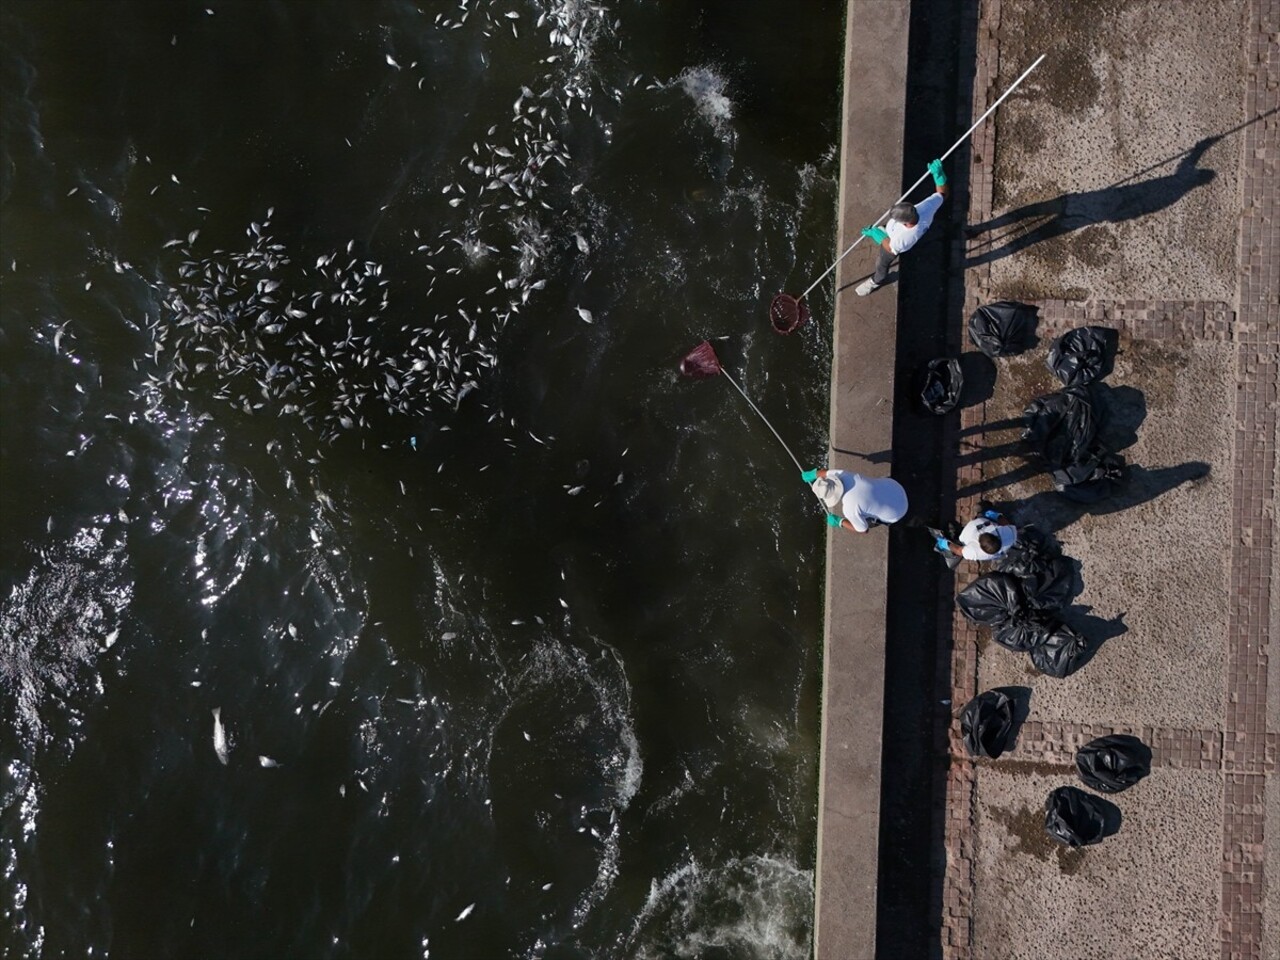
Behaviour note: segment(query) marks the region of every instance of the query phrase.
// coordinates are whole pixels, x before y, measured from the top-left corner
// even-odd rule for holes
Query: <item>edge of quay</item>
[[[881,739],[884,698],[888,542],[885,529],[874,529],[866,536],[831,530],[827,541],[822,708],[815,884],[814,955],[821,960],[872,960],[875,955],[881,776]],[[899,194],[903,159],[910,0],[848,0],[847,14],[837,256]],[[866,257],[850,254],[837,269],[831,388],[829,465],[878,476],[890,473],[884,452],[891,450],[898,299],[896,285],[872,297],[857,298],[850,286],[866,273]],[[862,457],[880,452],[874,464]]]

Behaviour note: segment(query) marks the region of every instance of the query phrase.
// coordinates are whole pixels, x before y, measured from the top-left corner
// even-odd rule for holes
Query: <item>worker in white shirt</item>
[[[935,539],[935,549],[948,556],[949,562],[951,557],[980,562],[994,560],[1004,556],[1017,540],[1017,529],[1008,517],[992,509],[985,502],[979,504],[982,513],[967,524],[960,533],[957,542],[940,535]]]
[[[857,286],[854,291],[860,296],[866,296],[885,283],[889,268],[895,258],[912,248],[929,228],[948,191],[947,180],[942,168],[942,163],[939,159],[930,162],[927,167],[935,182],[935,193],[916,206],[906,201],[895,204],[883,229],[874,225],[862,229],[861,233],[879,245],[877,263],[873,276]]]
[[[840,469],[816,469],[802,472],[802,477],[811,484],[811,490],[828,510],[827,525],[865,533],[873,526],[894,523],[905,515],[908,505],[906,492],[898,482],[889,477],[871,478]]]

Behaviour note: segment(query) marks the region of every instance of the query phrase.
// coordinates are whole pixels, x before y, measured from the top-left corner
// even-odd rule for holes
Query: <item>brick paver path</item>
[[[1243,213],[1239,232],[1240,284],[1236,303],[1138,300],[1040,303],[1040,333],[1045,336],[1088,323],[1116,327],[1134,338],[1225,341],[1235,345],[1236,387],[1229,614],[1225,653],[1227,683],[1222,728],[1178,729],[1099,723],[1027,722],[1019,733],[1018,756],[1072,770],[1075,750],[1090,739],[1114,732],[1138,735],[1151,747],[1158,766],[1221,771],[1223,790],[1220,939],[1222,960],[1263,960],[1265,774],[1275,770],[1279,737],[1266,727],[1268,634],[1272,584],[1278,381],[1280,375],[1280,246],[1277,242],[1277,182],[1280,172],[1280,36],[1280,0],[1251,0],[1244,49],[1246,76],[1245,120],[1263,117],[1244,130],[1241,161]],[[975,772],[954,724],[949,729],[944,832],[946,867],[941,886],[941,955],[966,960],[984,955],[973,939]],[[956,709],[978,693],[978,632],[956,612],[943,643],[951,657],[939,667],[947,673]],[[998,94],[1000,0],[985,0],[980,7],[972,116],[979,115]],[[969,220],[977,223],[991,218],[996,123],[991,121],[975,132],[971,152]],[[982,264],[965,273],[963,317],[990,298],[990,267]],[[981,462],[957,467],[956,489],[972,488],[983,479]],[[961,429],[982,425],[982,407],[962,411]],[[957,502],[957,516],[970,516],[976,497]],[[976,574],[962,573],[957,591]]]

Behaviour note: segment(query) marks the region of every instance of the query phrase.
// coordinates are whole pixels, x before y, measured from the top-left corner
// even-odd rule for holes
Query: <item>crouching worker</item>
[[[1008,517],[992,509],[989,504],[982,502],[978,506],[982,512],[962,529],[956,542],[940,534],[936,534],[935,549],[946,556],[949,566],[954,568],[960,560],[982,562],[994,560],[1004,556],[1017,540],[1017,529]]]
[[[935,193],[919,204],[904,202],[895,204],[883,229],[874,225],[865,228],[860,232],[877,245],[877,259],[874,274],[854,289],[858,296],[867,296],[886,282],[890,266],[896,257],[909,251],[928,230],[948,191],[947,181],[940,159],[929,162],[928,169],[935,182]]]
[[[906,492],[899,483],[891,478],[868,478],[856,473],[839,469],[817,469],[802,472],[802,478],[811,485],[811,490],[828,511],[827,525],[865,533],[873,526],[894,523],[904,516],[908,507]]]

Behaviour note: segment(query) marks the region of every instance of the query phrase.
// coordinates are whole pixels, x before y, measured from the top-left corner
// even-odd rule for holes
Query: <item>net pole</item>
[[[795,464],[802,474],[804,469],[791,450],[772,425],[734,378],[721,368],[720,372],[724,375],[757,414],[774,435]]]
[[[965,142],[974,131],[1017,87],[1047,56],[1043,54],[1037,58],[964,134],[939,159],[944,160]],[[865,237],[860,236],[829,266],[826,271],[805,290],[797,299],[803,301]],[[927,171],[898,199],[899,203],[905,200],[930,175]],[[874,221],[877,226],[889,216],[892,207]]]

